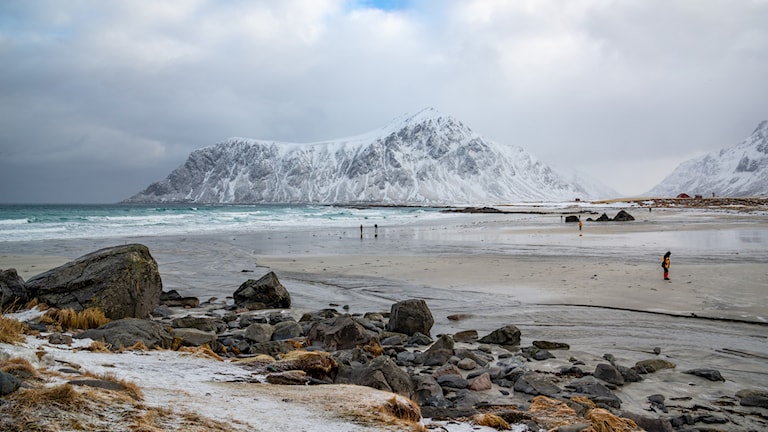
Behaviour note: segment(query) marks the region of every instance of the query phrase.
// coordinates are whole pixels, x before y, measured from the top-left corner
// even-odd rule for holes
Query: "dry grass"
[[[508,422],[499,416],[491,413],[487,413],[485,414],[477,414],[472,417],[472,423],[477,424],[475,425],[490,427],[499,430],[510,430],[511,428]]]
[[[39,378],[39,375],[36,369],[26,359],[16,357],[1,361],[0,362],[0,370],[15,376],[17,378],[22,379]]]
[[[590,427],[587,430],[587,432],[642,432],[643,430],[632,420],[618,417],[606,410],[600,408],[596,408],[591,410],[587,413],[586,417],[591,423]]]
[[[396,396],[394,396],[387,400],[384,406],[385,412],[397,418],[411,422],[419,422],[421,419],[421,412],[418,404],[411,400]]]
[[[99,352],[106,353],[111,352],[109,346],[104,342],[99,340],[95,340],[91,342],[91,343],[88,347],[83,349],[92,352]]]
[[[204,357],[208,357],[214,359],[218,361],[224,361],[224,359],[213,351],[207,344],[201,346],[195,347],[182,347],[178,350],[181,352],[187,352],[195,354]]]
[[[25,339],[24,333],[27,327],[26,325],[18,321],[18,320],[2,316],[0,316],[0,343],[13,344],[23,342]]]
[[[83,330],[97,328],[111,321],[109,320],[101,309],[97,308],[89,308],[82,311],[75,311],[72,309],[50,309],[46,314],[41,317],[41,321],[48,324],[57,325],[64,329],[81,329]]]

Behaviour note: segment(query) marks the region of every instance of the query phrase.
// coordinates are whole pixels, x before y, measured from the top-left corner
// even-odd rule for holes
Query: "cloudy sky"
[[[546,163],[578,169],[602,180],[624,195],[637,195],[652,188],[683,160],[741,142],[768,113],[768,0],[303,0],[247,1],[183,0],[175,1],[3,0],[0,4],[0,203],[111,203],[127,198],[182,164],[190,152],[234,136],[296,142],[312,142],[359,134],[383,126],[396,117],[432,106],[495,142],[518,144]]]

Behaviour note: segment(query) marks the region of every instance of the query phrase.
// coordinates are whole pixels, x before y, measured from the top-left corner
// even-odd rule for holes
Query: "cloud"
[[[768,112],[768,58],[767,1],[705,2],[690,0],[627,2],[595,0],[477,1],[399,1],[291,0],[272,2],[167,1],[139,5],[132,1],[52,1],[4,2],[0,6],[0,80],[0,168],[55,171],[64,179],[74,159],[84,166],[77,175],[88,176],[89,165],[112,166],[113,171],[92,171],[93,176],[116,171],[124,174],[120,189],[105,190],[107,182],[95,179],[73,195],[64,181],[37,185],[29,200],[121,200],[182,164],[189,152],[233,136],[303,142],[317,141],[358,134],[383,125],[396,116],[432,105],[495,141],[519,144],[544,161],[585,170],[625,193],[642,193],[668,174],[670,164],[741,141]],[[16,186],[21,193],[34,178]],[[642,175],[627,176],[634,165]],[[0,192],[0,202],[11,199]]]

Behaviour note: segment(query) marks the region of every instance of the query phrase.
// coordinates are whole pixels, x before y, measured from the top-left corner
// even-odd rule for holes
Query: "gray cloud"
[[[407,7],[385,11],[345,1],[218,2],[205,0],[168,2],[98,1],[68,2],[50,1],[2,1],[0,18],[0,202],[115,202],[131,195],[183,163],[189,152],[233,136],[307,142],[358,134],[383,125],[396,116],[432,105],[491,139],[521,145],[547,163],[583,170],[626,194],[638,194],[651,188],[682,160],[741,141],[768,113],[768,28],[768,4],[765,0],[612,2],[589,0],[518,2],[496,1],[412,1]]]

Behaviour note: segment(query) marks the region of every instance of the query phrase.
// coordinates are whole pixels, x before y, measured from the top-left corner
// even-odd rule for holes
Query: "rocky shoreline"
[[[534,340],[530,346],[521,346],[521,332],[515,325],[504,325],[484,336],[469,327],[453,334],[430,335],[434,319],[426,300],[411,299],[393,303],[390,310],[349,315],[343,305],[328,304],[298,315],[290,309],[290,294],[272,272],[257,280],[249,279],[234,292],[231,298],[200,300],[173,292],[163,292],[158,285],[147,282],[138,297],[143,305],[156,296],[156,305],[146,317],[146,307],[135,317],[107,303],[111,297],[123,305],[124,299],[90,293],[105,309],[121,316],[102,326],[84,331],[52,332],[50,326],[38,319],[25,324],[47,336],[51,344],[67,344],[71,337],[93,339],[116,351],[138,346],[154,349],[202,348],[210,351],[211,356],[252,372],[252,381],[286,385],[361,385],[398,394],[417,403],[422,417],[437,420],[466,421],[483,416],[502,419],[505,424],[525,424],[528,430],[596,430],[701,431],[705,430],[738,431],[760,430],[768,427],[768,393],[763,389],[741,388],[708,404],[694,395],[668,397],[672,383],[687,382],[686,386],[725,383],[721,371],[706,367],[682,370],[658,347],[633,364],[624,364],[610,353],[583,354],[571,351],[567,341]],[[41,279],[55,280],[57,285],[69,287],[66,294],[59,288],[49,302],[61,301],[71,308],[71,298],[84,298],[76,293],[81,272],[66,282],[62,278],[74,266],[81,269],[98,267],[102,278],[108,280],[122,264],[126,250],[136,250],[136,244],[96,252],[31,280],[38,297],[41,291]],[[662,373],[664,383],[638,406],[627,407],[622,395],[627,389]],[[3,280],[3,292],[22,293],[28,284],[6,269]],[[135,256],[129,265],[140,280],[155,280],[151,256],[146,266],[136,266]],[[597,429],[589,413],[608,415],[615,429]],[[4,388],[19,388],[23,379],[3,372],[3,379],[20,384]],[[554,417],[541,414],[555,408],[562,414]],[[118,262],[105,266],[105,254]],[[461,324],[462,315],[447,318]],[[137,286],[130,278],[122,279],[129,286]],[[101,291],[115,290],[114,281]],[[80,304],[83,311],[92,305]]]

